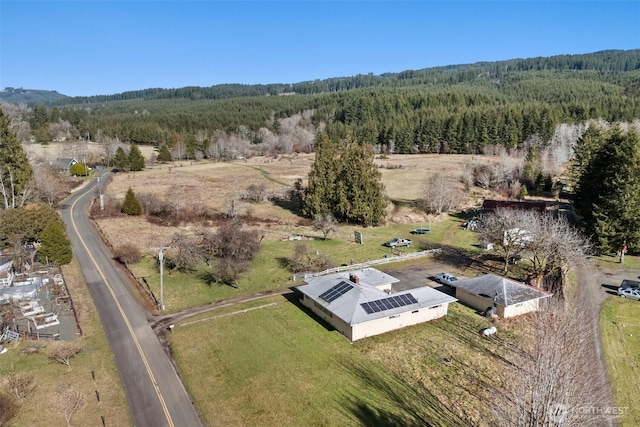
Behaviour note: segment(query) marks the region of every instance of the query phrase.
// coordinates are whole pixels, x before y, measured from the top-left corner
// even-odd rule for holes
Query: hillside
[[[375,146],[378,152],[409,154],[450,153],[461,154],[480,153],[488,146],[501,146],[511,149],[532,143],[547,145],[559,123],[582,124],[590,120],[610,122],[632,122],[640,118],[640,50],[616,51],[447,66],[378,75],[371,74],[290,84],[256,85],[223,85],[174,89],[149,89],[102,96],[67,98],[51,104],[33,105],[33,111],[23,113],[23,120],[28,121],[32,134],[38,142],[78,138],[94,140],[106,138],[124,142],[157,146],[167,145],[176,160],[207,158],[229,158],[239,154],[278,154],[312,151],[314,135],[322,128],[334,138],[341,138],[348,134]]]
[[[8,87],[0,91],[0,100],[9,103],[45,104],[69,99],[68,96],[61,94],[56,91],[16,88]]]

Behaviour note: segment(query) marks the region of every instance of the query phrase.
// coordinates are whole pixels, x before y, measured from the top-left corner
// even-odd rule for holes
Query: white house
[[[446,316],[448,311],[448,305],[457,299],[429,287],[423,287],[395,293],[391,293],[391,285],[399,280],[372,267],[358,270],[305,279],[306,284],[297,287],[303,304],[349,339],[353,341]]]
[[[460,280],[455,282],[456,292],[456,298],[461,302],[479,311],[495,308],[496,315],[507,318],[538,310],[542,299],[548,298],[553,295],[530,286],[502,277],[491,274],[487,274],[473,278]]]

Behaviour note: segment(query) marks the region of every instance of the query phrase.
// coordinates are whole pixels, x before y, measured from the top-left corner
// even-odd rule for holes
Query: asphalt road
[[[90,292],[98,311],[122,380],[135,426],[140,427],[182,426],[193,427],[203,425],[179,377],[148,322],[145,311],[132,294],[129,276],[119,268],[108,248],[100,239],[88,217],[88,206],[98,188],[95,181],[71,196],[63,207],[62,214],[73,249],[74,254],[82,269]]]

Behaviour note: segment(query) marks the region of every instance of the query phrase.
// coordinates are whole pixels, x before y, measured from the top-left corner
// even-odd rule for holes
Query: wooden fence
[[[293,281],[303,280],[308,278],[326,275],[344,271],[356,270],[366,268],[375,265],[401,261],[433,255],[442,252],[441,248],[409,253],[401,255],[386,257],[381,259],[373,260],[362,263],[341,266],[314,273],[308,272],[296,273],[293,277]]]

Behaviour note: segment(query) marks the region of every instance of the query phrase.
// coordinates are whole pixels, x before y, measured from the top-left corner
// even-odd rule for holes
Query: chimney
[[[360,281],[359,277],[354,274],[350,274],[349,279],[349,280],[357,285],[361,284],[360,283]]]

